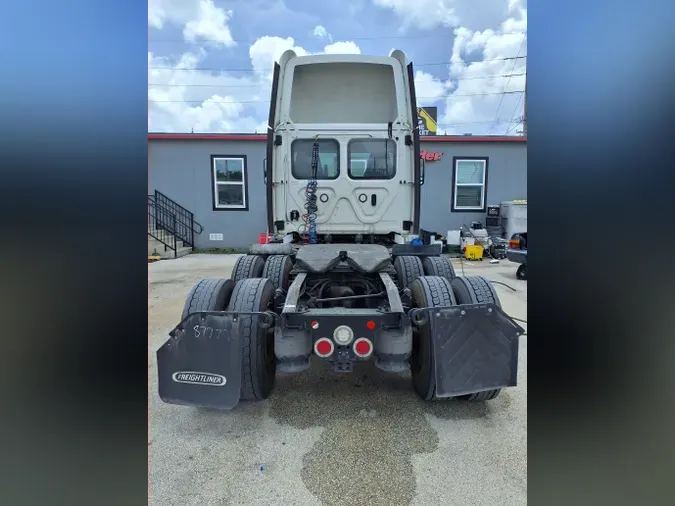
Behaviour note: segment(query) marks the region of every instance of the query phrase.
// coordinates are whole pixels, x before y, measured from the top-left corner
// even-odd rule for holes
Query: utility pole
[[[523,95],[524,103],[523,126],[523,135],[527,137],[527,65],[526,67],[525,76],[525,80],[524,97]]]

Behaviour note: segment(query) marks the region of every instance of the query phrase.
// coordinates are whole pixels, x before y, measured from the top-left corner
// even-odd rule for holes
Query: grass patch
[[[209,248],[205,249],[194,249],[191,254],[244,254],[248,253],[248,249],[226,248]]]

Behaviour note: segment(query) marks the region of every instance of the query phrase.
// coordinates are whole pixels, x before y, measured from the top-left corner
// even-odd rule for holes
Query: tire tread
[[[261,275],[264,268],[265,262],[262,257],[255,255],[250,255],[246,254],[238,258],[232,270],[231,278],[235,283],[242,280],[250,278],[259,278]]]
[[[257,318],[253,316],[241,316],[239,320],[239,331],[242,342],[241,383],[241,400],[264,400],[269,395],[262,391],[254,370],[258,367],[264,367],[264,364],[258,364],[255,356],[258,336],[253,333],[261,331],[257,326]],[[266,278],[249,278],[238,282],[235,286],[228,309],[232,311],[261,311],[266,309],[263,305],[266,290],[272,291],[272,282]]]
[[[418,277],[424,276],[424,269],[421,260],[416,256],[397,256],[394,261],[394,265],[399,281],[402,286],[399,288],[409,288]]]
[[[224,300],[221,307],[217,307],[222,304],[217,301],[223,286],[229,280],[225,278],[204,278],[195,284],[187,296],[181,318],[183,319],[194,312],[216,310],[224,310],[228,301]]]
[[[292,261],[290,256],[286,255],[271,255],[266,261],[262,272],[261,277],[270,279],[272,282],[275,290],[279,288],[287,291],[288,285],[289,274],[292,267]]]
[[[457,305],[457,303],[450,281],[444,277],[436,276],[420,276],[416,281],[421,286],[425,307],[440,307]],[[430,366],[430,375],[428,387],[425,392],[418,391],[418,395],[428,401],[443,401],[447,399],[436,397],[435,368],[433,361],[433,351]],[[434,346],[430,342],[429,346]]]
[[[439,257],[425,257],[422,263],[425,275],[430,276],[438,276],[443,277],[451,281],[456,277],[456,274],[450,259],[444,256]]]
[[[452,287],[458,300],[459,304],[471,304],[492,303],[501,308],[501,303],[493,285],[485,278],[481,276],[466,276],[464,277],[456,277],[452,282]],[[484,401],[491,400],[499,395],[501,389],[495,389],[459,396],[456,398],[467,401]]]

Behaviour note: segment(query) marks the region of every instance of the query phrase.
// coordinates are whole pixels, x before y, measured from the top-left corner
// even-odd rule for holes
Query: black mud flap
[[[238,330],[240,317],[251,313],[230,313],[213,311],[192,313],[170,332],[170,339],[157,351],[159,395],[165,403],[231,410],[238,404],[240,397],[242,344]],[[270,325],[274,323],[274,318],[266,313],[254,313],[260,315],[259,324]]]
[[[426,323],[426,318],[430,320],[435,369],[436,396],[442,398],[452,397],[494,389],[517,386],[517,374],[519,337],[526,331],[494,304],[475,304],[417,310],[411,316],[413,323],[419,325]]]

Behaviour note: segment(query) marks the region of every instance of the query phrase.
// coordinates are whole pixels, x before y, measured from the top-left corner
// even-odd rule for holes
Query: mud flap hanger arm
[[[466,315],[467,311],[472,311],[481,310],[501,316],[511,324],[516,336],[524,334],[525,330],[514,320],[499,307],[493,303],[485,304],[469,304],[437,307],[415,308],[408,310],[408,316],[412,324],[418,327],[424,326],[429,322],[431,313],[436,313],[440,311],[458,311],[460,317]]]
[[[257,325],[261,328],[269,328],[274,325],[278,316],[274,313],[270,311],[264,312],[250,312],[212,311],[196,311],[198,312],[191,313],[180,321],[168,334],[172,337],[176,336],[177,332],[185,330],[185,322],[193,318],[197,315],[203,320],[208,316],[219,316],[232,317],[232,322],[237,322],[241,316],[255,316],[262,317],[257,320]]]

